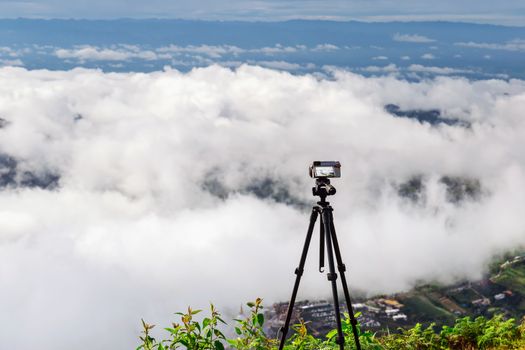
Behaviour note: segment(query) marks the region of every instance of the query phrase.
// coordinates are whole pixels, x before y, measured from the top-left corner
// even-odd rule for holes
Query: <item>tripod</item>
[[[327,274],[328,279],[331,283],[338,337],[337,340],[340,350],[344,350],[344,336],[342,330],[341,316],[336,282],[337,278],[334,263],[334,252],[341,279],[346,303],[348,310],[355,342],[357,350],[361,350],[356,320],[354,314],[345,275],[346,268],[342,260],[338,242],[333,221],[333,209],[326,200],[327,196],[335,194],[336,190],[330,183],[329,178],[316,178],[316,185],[312,190],[314,196],[319,196],[320,200],[312,209],[309,225],[300,260],[299,266],[295,271],[296,277],[290,301],[284,326],[280,329],[281,335],[279,350],[283,349],[285,340],[289,329],[292,314],[301,278],[304,271],[304,267],[313,232],[317,218],[320,214],[320,272],[323,272],[324,264],[324,246],[326,240],[326,250],[328,254],[328,263],[329,271]]]

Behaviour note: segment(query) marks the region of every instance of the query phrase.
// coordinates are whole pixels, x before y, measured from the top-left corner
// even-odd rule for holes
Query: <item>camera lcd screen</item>
[[[337,161],[315,161],[310,168],[310,176],[314,178],[336,178],[341,176],[341,170],[340,172],[341,164]]]
[[[318,177],[335,177],[336,175],[335,168],[331,166],[319,166],[314,168],[314,172],[315,172],[314,176],[317,178]]]

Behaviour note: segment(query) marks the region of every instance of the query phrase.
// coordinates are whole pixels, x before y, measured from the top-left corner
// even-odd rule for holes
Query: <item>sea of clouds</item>
[[[32,71],[13,67],[0,69],[0,153],[4,159],[0,175],[12,177],[0,191],[0,340],[14,349],[83,349],[132,348],[136,343],[141,319],[165,325],[175,318],[173,314],[189,305],[205,308],[211,300],[227,315],[235,315],[241,303],[262,296],[267,304],[288,299],[308,222],[313,181],[306,174],[312,160],[340,160],[343,177],[333,181],[339,192],[331,198],[341,247],[349,269],[347,276],[352,290],[368,294],[402,291],[424,281],[450,282],[481,277],[492,257],[525,245],[525,81],[484,80],[443,77],[411,83],[394,77],[369,78],[336,69],[328,75],[296,75],[253,66],[230,69],[212,65],[185,73],[169,69],[153,73],[105,73],[96,70]],[[326,278],[317,272],[318,241],[314,238],[300,298],[328,298],[330,290]],[[394,103],[404,109],[439,109],[444,117],[464,121],[463,125],[432,125],[390,115],[383,106]],[[480,195],[451,202],[442,176],[479,180]],[[424,180],[418,201],[398,195],[400,186],[416,176]],[[56,179],[52,181],[23,182],[28,173],[37,179]]]

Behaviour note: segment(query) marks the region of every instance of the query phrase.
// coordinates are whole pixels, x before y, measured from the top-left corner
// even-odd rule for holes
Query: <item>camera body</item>
[[[341,165],[339,161],[314,161],[312,165],[310,166],[309,171],[310,177],[318,179],[321,178],[339,178],[341,175]]]
[[[341,175],[341,170],[340,172],[341,165],[339,161],[314,161],[309,169],[309,173],[311,177],[316,179],[316,186],[312,188],[312,192],[314,196],[321,196],[321,201],[317,203],[324,206],[329,204],[324,200],[328,196],[334,195],[336,191],[335,187],[330,184],[330,178],[339,178]]]

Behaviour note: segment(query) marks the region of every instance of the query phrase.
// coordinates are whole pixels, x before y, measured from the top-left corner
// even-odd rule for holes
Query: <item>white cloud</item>
[[[319,44],[312,49],[312,51],[332,51],[339,50],[339,47],[335,45],[331,44]]]
[[[403,42],[420,43],[426,43],[435,42],[435,40],[421,35],[415,34],[405,34],[395,33],[393,37],[394,42],[395,41]]]
[[[260,53],[268,55],[280,54],[285,53],[294,53],[298,51],[299,50],[303,50],[304,46],[297,47],[295,46],[284,46],[280,44],[276,44],[275,46],[271,47],[264,47],[260,48],[250,49],[249,52],[254,53]]]
[[[372,57],[372,60],[388,60],[388,57],[386,56],[380,55],[382,56],[378,56]]]
[[[7,56],[15,58],[20,56],[20,53],[16,50],[13,49],[9,47],[3,46],[5,47],[0,47],[0,56]]]
[[[394,64],[389,64],[385,66],[370,66],[360,69],[363,71],[371,73],[394,73],[399,71],[399,68]]]
[[[101,48],[93,46],[82,46],[71,49],[67,49],[59,48],[54,51],[55,56],[62,59],[69,59],[73,58],[82,62],[87,61],[126,61],[132,59],[138,59],[150,61],[159,59],[158,55],[154,52],[149,50],[139,50],[134,46],[131,47],[127,46],[115,48]]]
[[[183,46],[171,45],[157,49],[156,52],[183,54],[203,54],[213,58],[220,58],[226,55],[231,55],[236,56],[248,53],[256,53],[270,56],[280,54],[286,54],[295,53],[301,51],[332,51],[340,49],[336,46],[331,44],[320,44],[314,47],[308,47],[304,45],[286,46],[279,44],[271,46],[248,49],[230,45],[220,45],[216,46],[212,45],[203,45],[197,46],[193,45]]]
[[[24,64],[21,60],[17,58],[18,59],[0,59],[0,66],[24,66]]]
[[[467,47],[474,48],[489,49],[494,50],[517,51],[525,51],[525,39],[513,39],[515,40],[508,41],[504,43],[490,43],[466,42],[460,42],[454,44],[457,46]]]
[[[435,56],[434,55],[429,53],[426,53],[422,55],[421,58],[427,60],[431,60],[435,59]]]
[[[287,62],[285,61],[255,61],[257,62],[253,62],[253,63],[263,67],[272,68],[270,69],[287,70],[298,70],[302,68],[303,68],[300,64]]]
[[[412,58],[409,56],[405,56],[407,55],[403,56],[400,58],[403,60],[409,60]]]
[[[270,178],[270,188],[291,193],[295,199],[312,205],[311,180],[305,175],[308,164],[314,159],[337,159],[343,163],[343,178],[333,181],[339,192],[331,201],[336,209],[335,219],[352,289],[383,293],[405,289],[420,281],[444,281],[479,277],[493,255],[525,244],[522,215],[525,204],[525,119],[525,81],[476,81],[446,77],[412,83],[392,77],[370,78],[334,69],[329,80],[316,75],[297,75],[244,65],[233,71],[216,65],[184,74],[174,70],[151,73],[110,73],[81,69],[66,71],[30,71],[20,68],[0,68],[0,115],[10,123],[0,130],[0,152],[18,159],[23,171],[50,171],[60,175],[60,186],[52,191],[30,188],[0,190],[0,260],[2,341],[23,348],[130,348],[136,344],[141,317],[153,323],[169,324],[174,312],[188,306],[203,307],[211,300],[224,310],[236,312],[240,302],[260,295],[268,302],[288,299],[308,220],[308,212],[245,192]],[[387,115],[382,106],[391,102],[405,109],[440,109],[444,114],[473,123],[470,129],[448,126],[437,127]],[[478,199],[456,205],[446,200],[446,191],[438,178],[444,174],[479,178],[485,193]],[[425,201],[416,204],[399,197],[392,184],[405,181],[417,173],[426,178]],[[311,254],[300,297],[329,297],[326,279],[319,275]],[[230,193],[225,199],[216,195]]]
[[[472,71],[468,70],[445,67],[426,66],[415,64],[413,64],[408,67],[408,71],[417,72],[428,73],[444,75],[457,74],[472,73]]]
[[[136,59],[148,61],[161,60],[174,60],[179,62],[183,65],[191,65],[191,62],[197,61],[201,64],[210,64],[217,62],[225,56],[238,56],[244,54],[261,54],[269,56],[296,53],[300,51],[325,52],[339,50],[337,46],[330,44],[320,44],[314,47],[308,47],[304,45],[286,46],[279,44],[269,47],[263,47],[247,49],[231,45],[189,45],[185,46],[173,45],[164,46],[151,50],[142,48],[136,45],[119,44],[106,48],[87,45],[75,47],[71,49],[61,48],[53,48],[53,54],[59,58],[64,59],[75,59],[81,62],[92,61],[128,61],[132,59]]]
[[[171,45],[159,48],[156,51],[164,53],[174,53],[179,54],[183,53],[196,54],[203,54],[213,58],[221,58],[224,54],[236,55],[247,52],[245,50],[236,46],[228,45],[220,45],[216,46],[212,45],[199,45],[201,46],[192,45],[184,46]]]

